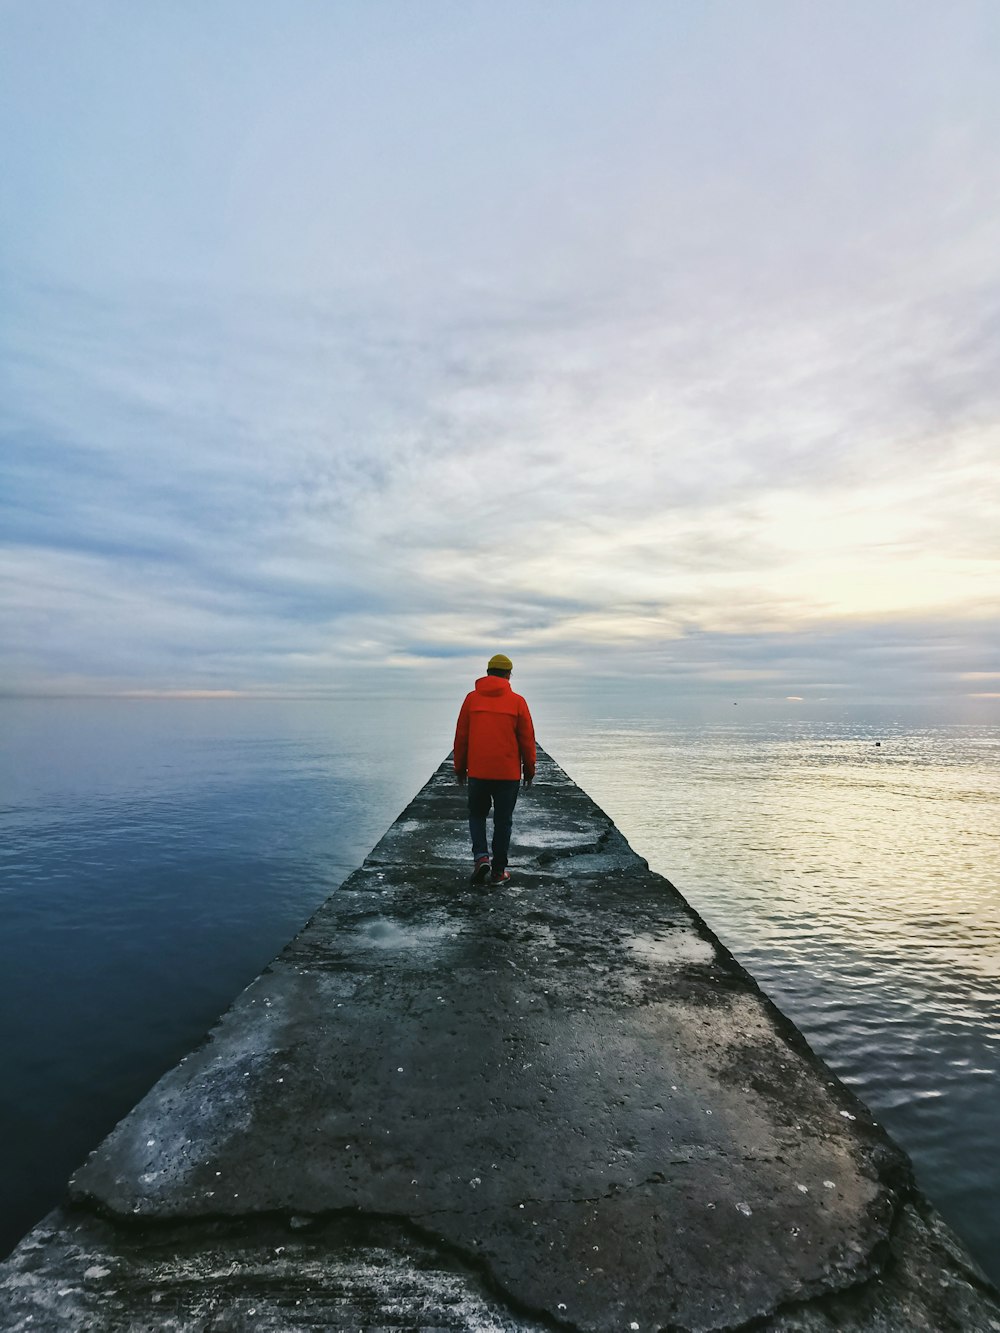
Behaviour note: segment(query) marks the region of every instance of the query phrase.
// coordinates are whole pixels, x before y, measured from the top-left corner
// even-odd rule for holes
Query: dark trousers
[[[492,803],[494,824],[492,844],[492,867],[495,873],[506,869],[511,834],[513,814],[520,786],[519,780],[496,780],[470,777],[467,781],[468,795],[469,823],[474,858],[487,855],[487,835],[486,822]]]

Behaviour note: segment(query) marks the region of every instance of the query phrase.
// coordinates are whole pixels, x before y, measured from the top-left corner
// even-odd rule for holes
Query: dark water
[[[164,701],[0,701],[4,754],[0,867],[0,981],[4,1032],[0,1111],[3,1194],[0,1247],[3,1252],[58,1199],[69,1173],[163,1071],[176,1062],[370,848],[449,749],[453,702],[386,699],[330,702]],[[636,849],[673,880],[766,989],[912,1154],[922,1184],[994,1278],[1000,1278],[1000,846],[1000,729],[868,723],[689,725],[663,718],[593,715],[556,704],[537,711],[543,744],[617,821]]]

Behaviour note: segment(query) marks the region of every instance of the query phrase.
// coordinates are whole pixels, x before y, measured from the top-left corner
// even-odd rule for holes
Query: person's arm
[[[530,786],[535,776],[537,756],[536,751],[536,745],[532,720],[527,704],[522,697],[519,706],[516,731],[523,773],[524,786]]]
[[[463,786],[466,780],[468,760],[469,722],[469,703],[468,697],[464,700],[457,722],[454,744],[454,766],[457,782]]]

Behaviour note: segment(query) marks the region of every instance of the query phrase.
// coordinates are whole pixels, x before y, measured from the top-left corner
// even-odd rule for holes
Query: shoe
[[[470,881],[472,885],[478,886],[486,884],[490,877],[490,862],[488,857],[484,857],[477,859]]]
[[[509,881],[511,877],[507,870],[503,870],[499,872],[493,871],[488,878],[491,885],[498,885]]]

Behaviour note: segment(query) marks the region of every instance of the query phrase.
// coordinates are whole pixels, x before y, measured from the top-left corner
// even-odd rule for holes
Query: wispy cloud
[[[128,18],[105,44],[77,11],[48,45],[23,14],[13,33],[34,70],[115,74],[82,101],[95,137],[76,140],[114,222],[105,232],[62,138],[73,104],[65,87],[42,109],[22,69],[1,95],[28,120],[30,146],[10,140],[8,187],[22,190],[8,226],[21,274],[2,276],[4,669],[10,687],[196,691],[312,689],[397,675],[461,677],[497,644],[555,676],[660,677],[679,690],[742,691],[780,699],[838,692],[959,696],[997,661],[1000,382],[1000,174],[994,150],[1000,101],[977,38],[996,24],[988,6],[968,5],[958,18],[851,7],[808,28],[795,5],[713,26],[692,12],[639,5],[612,38],[600,6],[539,17],[533,55],[518,42],[529,14],[472,7],[451,26],[434,17],[416,45],[374,14],[353,24],[293,5],[282,31],[248,32],[239,67],[220,75],[211,61],[223,31],[205,18],[192,106],[218,101],[215,117],[164,119],[137,71],[149,40],[163,51],[152,84],[175,93],[196,18]],[[337,94],[309,51],[320,37],[355,60]],[[192,168],[168,186],[150,176],[148,142]],[[489,91],[517,71],[523,91],[503,116]],[[278,93],[266,118],[252,110],[251,91],[265,71]],[[149,139],[115,128],[127,102]],[[575,44],[556,72],[538,52],[564,50],[568,31]],[[165,209],[146,213],[135,172]],[[392,80],[435,90],[413,102]],[[753,80],[733,55],[756,50]]]

